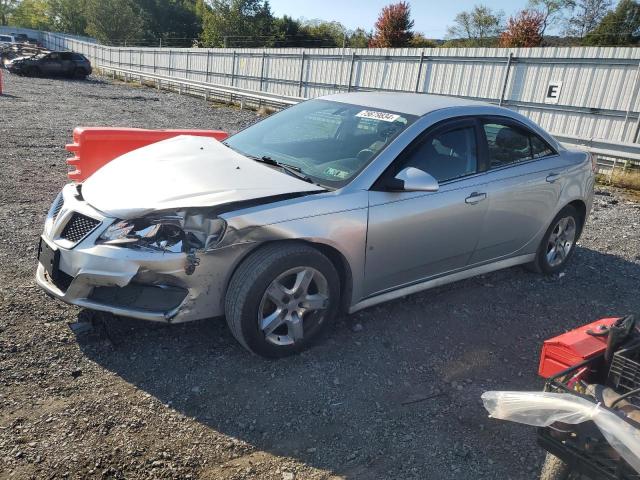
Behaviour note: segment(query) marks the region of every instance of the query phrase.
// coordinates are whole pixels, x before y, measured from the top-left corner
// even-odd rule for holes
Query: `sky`
[[[294,18],[315,19],[321,19],[331,21],[338,21],[350,29],[361,27],[368,31],[373,30],[373,26],[382,7],[396,1],[394,0],[269,0],[272,10],[276,16],[288,15]],[[451,25],[456,14],[462,11],[472,9],[475,4],[481,3],[495,10],[503,10],[507,17],[524,8],[528,0],[414,0],[410,1],[412,16],[415,22],[414,31],[423,32],[427,38],[442,38],[446,35],[447,26]]]

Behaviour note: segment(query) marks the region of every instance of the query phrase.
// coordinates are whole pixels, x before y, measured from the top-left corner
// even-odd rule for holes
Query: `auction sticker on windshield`
[[[400,115],[379,111],[374,111],[364,110],[355,115],[356,117],[373,119],[383,121],[389,122],[393,122],[400,118]]]

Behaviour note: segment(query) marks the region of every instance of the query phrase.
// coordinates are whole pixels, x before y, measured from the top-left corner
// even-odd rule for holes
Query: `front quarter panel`
[[[220,248],[249,244],[256,248],[268,242],[293,240],[304,241],[328,247],[338,252],[345,263],[352,281],[350,304],[362,297],[368,210],[368,197],[365,191],[348,193],[337,191],[324,194],[311,195],[269,205],[265,205],[221,215],[227,222],[227,232]]]

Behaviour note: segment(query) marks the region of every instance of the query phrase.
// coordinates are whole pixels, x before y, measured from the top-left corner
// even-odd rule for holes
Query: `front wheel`
[[[232,333],[239,343],[252,352],[268,358],[279,358],[302,351],[316,341],[326,329],[338,311],[340,292],[340,279],[335,267],[328,258],[312,246],[301,243],[275,243],[259,249],[249,256],[238,268],[231,279],[225,300],[226,319]]]
[[[543,238],[539,247],[534,261],[529,266],[532,270],[549,275],[561,271],[565,266],[567,262],[573,254],[575,249],[575,245],[582,227],[583,220],[574,207],[570,206],[565,206],[552,221]]]

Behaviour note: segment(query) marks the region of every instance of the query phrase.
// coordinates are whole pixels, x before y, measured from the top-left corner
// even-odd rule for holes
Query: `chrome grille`
[[[100,221],[94,219],[79,213],[75,212],[65,226],[60,236],[60,237],[73,243],[77,243],[91,233],[100,223]]]
[[[64,199],[62,195],[63,194],[59,194],[57,198],[54,201],[54,202],[51,207],[51,214],[54,222],[61,210],[64,204]]]

